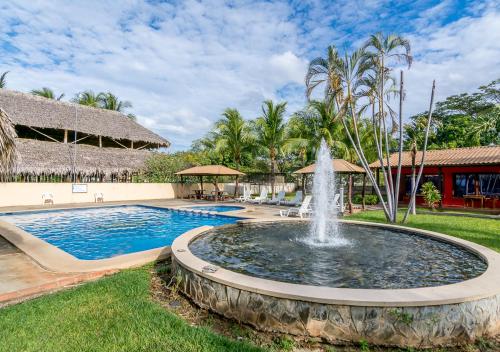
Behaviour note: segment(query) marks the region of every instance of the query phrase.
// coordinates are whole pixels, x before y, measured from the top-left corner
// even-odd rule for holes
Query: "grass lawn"
[[[475,218],[471,217],[463,217],[438,215],[418,214],[414,216],[410,216],[408,223],[404,226],[419,228],[443,233],[454,236],[480,244],[500,252],[500,220]],[[385,217],[382,211],[366,211],[348,216],[348,219],[376,222],[385,222]],[[402,212],[400,217],[402,219]]]
[[[246,352],[261,350],[246,343],[234,341],[216,334],[203,327],[193,327],[152,300],[150,293],[150,267],[123,271],[110,277],[75,288],[9,307],[0,310],[0,351],[180,351],[239,351]]]

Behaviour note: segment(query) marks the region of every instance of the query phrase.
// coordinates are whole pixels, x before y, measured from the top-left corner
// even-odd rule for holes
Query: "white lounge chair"
[[[267,201],[268,199],[268,194],[266,188],[263,188],[260,193],[260,196],[253,198],[248,199],[248,202],[253,203],[261,204]]]
[[[280,216],[284,217],[295,216],[300,216],[300,218],[302,218],[306,216],[310,216],[312,213],[312,209],[310,205],[313,196],[307,195],[302,203],[300,207],[289,208],[289,209],[280,211]]]
[[[54,204],[54,198],[52,194],[53,193],[43,193],[42,196],[42,204]]]
[[[302,191],[297,191],[294,198],[290,201],[283,200],[285,201],[280,202],[280,205],[295,206],[299,206],[302,202],[303,198],[303,194]]]
[[[243,190],[243,195],[242,195],[235,199],[236,202],[244,202],[249,200],[250,198],[251,200],[251,191],[245,187]]]
[[[104,201],[104,197],[102,192],[98,193],[96,193],[94,194],[94,198],[96,203],[98,202],[102,202]]]
[[[282,202],[285,201],[285,196],[286,194],[284,190],[280,191],[279,191],[276,197],[274,197],[266,202],[269,204],[274,204],[278,205]]]

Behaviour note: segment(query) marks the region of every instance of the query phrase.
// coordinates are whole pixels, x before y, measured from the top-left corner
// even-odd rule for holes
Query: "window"
[[[423,184],[430,181],[431,182],[435,185],[438,190],[442,189],[441,188],[441,176],[439,175],[422,175],[420,182],[417,188],[417,195],[421,195],[421,188]],[[406,175],[406,183],[405,181],[406,189],[406,195],[410,196],[411,190],[411,175]]]
[[[495,173],[488,174],[454,174],[453,191],[453,195],[456,197],[462,197],[465,195],[475,194],[479,194],[487,196],[495,196],[500,195],[500,174],[493,174]]]

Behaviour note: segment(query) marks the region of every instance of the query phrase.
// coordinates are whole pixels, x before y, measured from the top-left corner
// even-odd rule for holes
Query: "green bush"
[[[377,196],[378,195],[367,194],[369,195],[365,195],[365,204],[368,205],[374,205],[378,204],[379,200]],[[361,194],[355,194],[352,199],[354,204],[362,204],[362,198]]]

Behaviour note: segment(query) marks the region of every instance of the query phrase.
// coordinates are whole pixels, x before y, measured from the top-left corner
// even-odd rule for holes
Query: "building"
[[[429,181],[433,182],[440,191],[442,196],[441,207],[448,207],[500,208],[500,146],[485,146],[481,147],[460,148],[441,150],[427,150],[425,157],[423,174],[417,190],[417,204],[423,204],[423,197],[418,193],[422,184]],[[402,174],[400,188],[400,200],[408,203],[411,186],[412,160],[410,152],[404,152],[402,158]],[[394,183],[398,162],[398,153],[390,155],[390,162],[392,166],[392,172]],[[421,156],[421,151],[416,154],[417,174]],[[381,164],[377,161],[369,165],[373,168],[379,168]]]
[[[167,140],[149,130],[123,114],[115,111],[100,109],[67,102],[63,102],[0,88],[0,106],[9,116],[13,122],[18,136],[17,143],[19,154],[17,166],[8,180],[30,182],[62,182],[66,181],[89,182],[105,182],[130,181],[133,174],[144,168],[146,160],[154,150],[171,145]]]

